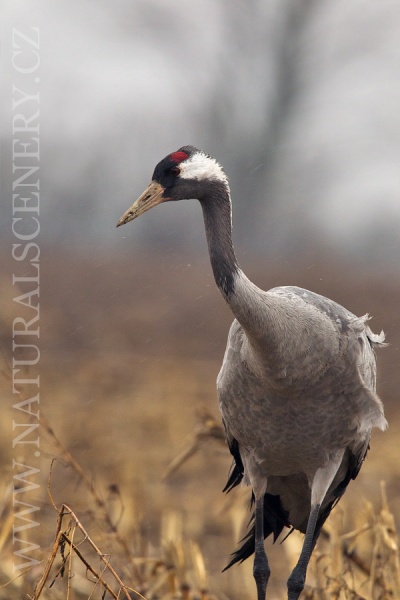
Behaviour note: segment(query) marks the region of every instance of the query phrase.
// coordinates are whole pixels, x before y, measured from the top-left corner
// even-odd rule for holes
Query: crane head
[[[177,151],[170,154],[158,163],[154,171],[151,183],[134,203],[123,215],[116,225],[118,227],[129,222],[162,202],[196,198],[201,201],[206,196],[210,196],[210,183],[228,186],[228,181],[222,167],[215,159],[192,146],[183,146]]]

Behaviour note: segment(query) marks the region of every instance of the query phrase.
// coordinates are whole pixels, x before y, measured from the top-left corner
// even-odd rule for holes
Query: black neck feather
[[[231,203],[228,185],[223,182],[214,181],[210,183],[210,188],[200,201],[202,206],[210,258],[214,276],[217,285],[224,297],[228,300],[234,292],[235,276],[239,269],[233,246],[232,237],[231,212]]]

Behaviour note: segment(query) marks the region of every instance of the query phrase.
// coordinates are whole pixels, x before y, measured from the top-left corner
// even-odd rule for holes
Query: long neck
[[[262,298],[263,292],[248,279],[238,265],[233,246],[232,237],[231,205],[229,189],[227,185],[214,186],[211,193],[201,201],[204,219],[210,258],[216,284],[230,307],[234,315],[249,333],[254,333],[260,328],[259,316],[265,309]]]
[[[216,284],[227,302],[234,292],[235,282],[235,278],[239,269],[233,246],[232,237],[231,206],[229,191],[227,186],[224,184],[219,186],[214,186],[213,193],[201,202],[203,213],[208,246],[211,264]]]

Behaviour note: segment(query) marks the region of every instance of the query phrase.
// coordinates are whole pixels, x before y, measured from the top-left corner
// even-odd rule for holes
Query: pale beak
[[[165,189],[161,184],[155,181],[152,181],[139,198],[134,203],[123,215],[117,223],[117,227],[118,227],[129,222],[155,206],[166,200],[163,196]]]

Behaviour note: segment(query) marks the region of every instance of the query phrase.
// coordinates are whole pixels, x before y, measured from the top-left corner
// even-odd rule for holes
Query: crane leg
[[[256,499],[255,514],[255,555],[253,567],[253,574],[257,588],[257,600],[265,600],[267,584],[270,574],[270,570],[264,544],[264,492]]]
[[[302,549],[299,559],[288,580],[288,600],[297,600],[305,585],[306,573],[313,549],[316,543],[315,532],[319,513],[322,502],[340,466],[345,450],[338,452],[325,467],[317,470],[311,485],[311,508]]]
[[[307,569],[314,545],[314,534],[318,517],[320,507],[320,503],[312,506],[309,518],[305,537],[301,553],[299,559],[288,580],[288,600],[297,600],[305,585],[306,573]]]

